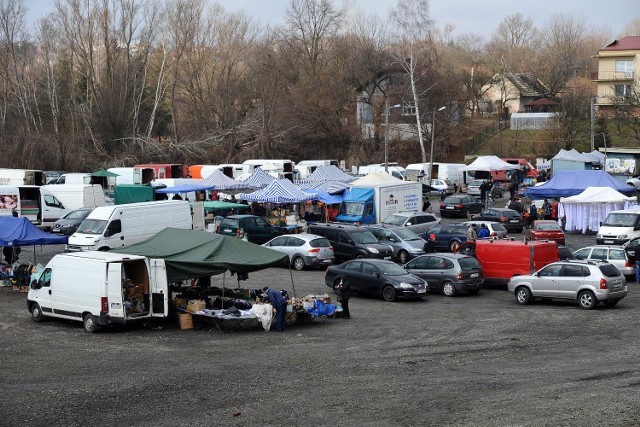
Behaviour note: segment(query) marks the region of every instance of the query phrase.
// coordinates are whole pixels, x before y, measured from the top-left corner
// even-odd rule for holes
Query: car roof
[[[425,215],[435,216],[435,214],[426,212],[416,212],[404,211],[400,211],[402,212],[397,212],[393,214],[389,215],[390,216],[394,215],[403,216],[407,216],[405,217],[418,215],[427,216]]]
[[[564,263],[576,264],[585,265],[591,265],[593,266],[599,264],[609,264],[609,262],[605,260],[594,259],[586,260],[568,259],[570,260],[560,260],[553,263],[551,264]]]
[[[286,234],[274,237],[275,240],[275,238],[284,237],[296,237],[309,241],[317,239],[327,239],[323,236],[322,236],[310,233],[300,233],[298,234]]]
[[[590,245],[592,246],[587,246],[576,250],[575,252],[579,250],[585,249],[604,248],[620,249],[624,249],[624,246],[622,245]]]
[[[462,223],[466,225],[476,224],[497,225],[502,223],[496,221],[482,220],[468,220],[470,221],[466,221]]]
[[[374,258],[358,258],[360,259],[346,261],[345,263],[350,262],[359,261],[363,261],[368,262],[372,264],[386,264],[399,265],[392,261]]]
[[[317,223],[313,224],[310,224],[309,227],[318,227],[338,229],[349,230],[367,230],[367,228],[362,226],[344,223]]]
[[[474,258],[470,256],[465,254],[455,253],[441,252],[437,252],[435,253],[430,253],[421,255],[415,258],[419,258],[431,256],[439,256],[445,258],[453,259],[470,258]]]

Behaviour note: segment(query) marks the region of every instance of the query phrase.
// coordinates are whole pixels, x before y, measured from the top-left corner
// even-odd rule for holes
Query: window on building
[[[631,60],[616,60],[616,72],[619,73],[629,73],[633,72],[633,61]]]
[[[615,92],[615,96],[623,97],[632,95],[631,94],[631,85],[628,85],[618,84],[614,86]]]
[[[402,111],[402,115],[407,115],[411,116],[411,115],[415,116],[416,112],[416,108],[415,103],[411,102],[403,102]]]

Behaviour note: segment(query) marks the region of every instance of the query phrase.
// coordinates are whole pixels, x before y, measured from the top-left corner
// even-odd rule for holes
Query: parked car
[[[623,275],[635,275],[635,263],[630,260],[623,246],[609,246],[597,245],[583,248],[573,252],[574,258],[580,260],[604,260],[614,265],[621,271]]]
[[[360,226],[346,224],[332,223],[317,223],[308,225],[308,232],[314,234],[322,236],[328,239],[333,246],[336,259],[342,261],[357,258],[378,258],[391,260],[393,254],[393,250],[390,245],[381,244],[378,240],[367,228]]]
[[[428,180],[424,180],[422,181],[433,188],[430,193],[432,195],[439,195],[444,190],[447,195],[451,195],[455,193],[455,188],[454,183],[446,179],[431,179],[430,184]]]
[[[508,290],[515,295],[517,303],[523,305],[530,303],[534,298],[552,298],[572,300],[576,300],[582,309],[594,309],[599,302],[603,302],[607,306],[614,306],[628,293],[625,279],[621,272],[613,265],[605,261],[595,260],[567,260],[552,263],[544,267],[533,274],[514,277],[508,282]]]
[[[324,237],[312,234],[303,233],[301,234],[279,236],[261,245],[286,254],[288,254],[292,268],[300,271],[307,267],[317,267],[331,265],[335,259],[333,248],[328,240]]]
[[[398,298],[421,298],[426,296],[429,288],[424,280],[409,273],[404,269],[391,261],[374,259],[360,259],[346,262],[336,266],[330,266],[327,270],[325,277],[325,284],[334,289],[341,280],[348,280],[351,290],[356,293],[380,297],[387,301],[394,301]]]
[[[636,237],[623,244],[622,246],[625,250],[627,257],[631,263],[635,263],[636,261],[635,254],[635,250],[640,244],[640,237]]]
[[[452,217],[456,216],[464,218],[468,217],[469,214],[480,213],[483,208],[483,204],[472,196],[466,195],[455,195],[447,197],[443,202],[440,203],[440,217]]]
[[[399,212],[389,216],[382,221],[382,224],[388,226],[402,226],[407,228],[417,234],[421,234],[433,226],[441,222],[441,219],[435,216],[434,214],[425,212]]]
[[[371,231],[381,244],[388,244],[393,250],[393,258],[404,264],[409,260],[425,253],[424,247],[426,242],[418,235],[412,231],[404,227],[393,227],[382,225],[373,225],[366,227]]]
[[[79,226],[82,222],[91,212],[94,208],[81,208],[72,211],[68,213],[58,220],[53,223],[51,230],[52,233],[58,233],[69,236],[76,232]]]
[[[468,226],[461,224],[438,224],[420,236],[425,240],[430,240],[432,235],[435,242],[435,247],[436,251],[447,251],[456,252],[460,245],[467,241],[467,232]]]
[[[565,245],[565,236],[564,232],[556,220],[535,220],[531,225],[524,228],[523,232],[525,241],[542,240],[547,240],[554,241],[561,245]]]
[[[559,260],[561,260],[576,259],[570,249],[562,245],[558,245],[558,252]]]
[[[230,215],[223,220],[220,224],[218,232],[219,234],[231,236],[236,236],[238,229],[242,229],[247,237],[248,241],[259,244],[265,243],[274,237],[278,235],[276,229],[264,219],[258,216],[252,215]]]
[[[501,223],[493,221],[486,221],[470,220],[472,221],[467,221],[462,224],[468,226],[475,223],[478,231],[480,226],[484,224],[488,228],[490,237],[500,238],[504,238],[508,237],[508,232],[504,226]]]
[[[475,179],[471,181],[470,181],[467,186],[467,195],[468,195],[480,198],[481,194],[480,187],[484,181],[483,179]]]
[[[460,292],[466,292],[472,294],[476,294],[480,289],[483,283],[482,267],[474,257],[458,254],[436,253],[423,255],[414,259],[407,263],[404,267],[408,272],[426,280],[429,285],[430,291],[440,291],[447,296],[453,296]]]
[[[481,213],[472,217],[472,219],[478,221],[492,221],[501,223],[506,228],[508,232],[522,232],[525,223],[521,214],[514,210],[506,208],[490,208],[485,210]]]

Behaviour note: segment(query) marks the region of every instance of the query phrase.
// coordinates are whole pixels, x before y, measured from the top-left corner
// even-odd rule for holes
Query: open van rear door
[[[163,259],[150,259],[150,273],[151,279],[150,283],[151,295],[151,317],[164,317],[168,316],[168,299],[169,295],[168,286],[165,263]]]

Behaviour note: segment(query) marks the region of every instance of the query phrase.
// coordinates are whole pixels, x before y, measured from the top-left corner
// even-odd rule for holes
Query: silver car
[[[335,257],[332,245],[326,238],[317,235],[302,233],[304,234],[286,235],[279,236],[261,245],[286,254],[289,256],[292,267],[297,270],[302,270],[306,267],[314,267],[327,266],[331,264],[335,261]]]
[[[439,195],[443,190],[448,195],[455,194],[455,188],[454,183],[446,179],[431,179],[431,181],[423,179],[422,182],[430,186],[435,189],[431,191],[431,195]]]
[[[624,276],[635,275],[635,263],[631,262],[623,246],[610,246],[596,245],[598,246],[593,246],[582,248],[574,252],[573,255],[575,259],[584,260],[604,260],[616,266]]]
[[[577,301],[581,308],[589,310],[594,308],[599,302],[603,302],[606,306],[614,306],[628,293],[625,279],[621,272],[613,265],[607,262],[598,260],[564,260],[549,264],[531,275],[515,276],[508,283],[508,290],[515,295],[517,303],[523,305],[530,303],[535,298],[550,299],[554,298]]]
[[[476,230],[479,231],[481,225],[484,224],[488,228],[489,232],[489,237],[494,238],[504,238],[508,237],[508,232],[502,224],[498,222],[477,220],[473,220],[471,221],[467,221],[463,223],[463,224],[468,226],[472,224],[476,224]]]
[[[467,189],[467,194],[476,197],[481,197],[481,194],[480,187],[485,180],[481,179],[474,179],[468,184]]]
[[[423,233],[435,225],[440,223],[441,219],[435,216],[434,214],[425,212],[399,212],[386,217],[381,223],[386,226],[400,226],[405,227],[416,234],[421,234]]]
[[[381,225],[373,225],[368,227],[372,234],[378,239],[380,243],[389,245],[393,250],[393,257],[404,265],[409,260],[425,253],[424,248],[426,242],[419,236],[410,230],[404,227],[392,227]]]

